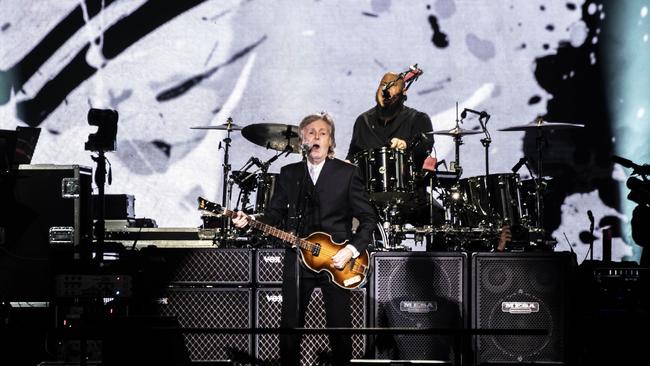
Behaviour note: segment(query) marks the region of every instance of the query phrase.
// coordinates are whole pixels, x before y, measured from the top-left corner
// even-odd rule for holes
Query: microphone
[[[304,154],[309,154],[311,150],[313,147],[314,146],[307,143],[304,143],[299,146]]]
[[[516,173],[520,170],[523,165],[527,163],[527,159],[526,157],[522,157],[512,168],[512,172],[515,173]]]
[[[263,166],[263,162],[262,164],[261,160],[256,157],[251,157],[251,162],[256,165],[256,166],[261,167]]]
[[[418,68],[416,64],[409,66],[409,70],[400,73],[399,78],[403,79],[405,83],[407,83],[412,79],[418,80],[417,79],[418,77],[423,74],[423,70]]]
[[[384,100],[390,99],[390,94],[388,90],[399,80],[402,79],[405,84],[404,91],[408,90],[408,89],[413,81],[417,80],[419,76],[423,75],[423,70],[417,67],[417,63],[408,67],[410,68],[403,72],[401,72],[395,80],[387,83],[382,88],[382,96]]]
[[[594,228],[594,222],[595,222],[593,214],[591,210],[588,210],[587,213],[590,223],[590,231],[593,232]]]
[[[386,100],[390,99],[390,94],[388,90],[393,84],[393,83],[388,82],[390,83],[385,84],[382,89],[382,97],[385,101]]]
[[[477,111],[472,109],[466,108],[464,108],[460,115],[462,119],[466,118],[468,112],[478,115],[479,115],[479,118],[488,118],[491,116],[485,111]]]
[[[612,161],[621,165],[624,167],[633,169],[633,174],[650,175],[650,165],[647,164],[639,165],[635,163],[630,160],[614,155],[612,155]]]
[[[441,165],[443,165],[445,168],[445,170],[448,170],[447,164],[445,159],[444,159],[440,161],[436,164],[436,169]]]

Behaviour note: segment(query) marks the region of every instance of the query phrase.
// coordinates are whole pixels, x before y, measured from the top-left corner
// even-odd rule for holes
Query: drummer
[[[359,115],[355,122],[346,160],[352,161],[355,155],[360,152],[385,146],[400,150],[413,149],[414,167],[419,171],[433,144],[423,133],[432,131],[432,122],[427,114],[404,105],[406,98],[405,83],[396,72],[388,72],[383,76],[375,94],[376,106]]]
[[[424,161],[432,149],[433,143],[432,135],[424,135],[432,130],[432,124],[428,115],[413,108],[403,105],[407,98],[404,81],[395,71],[384,74],[375,93],[375,106],[358,116],[355,122],[346,160],[353,161],[356,154],[368,150],[384,147],[401,150],[408,150],[413,153],[413,167],[416,174],[421,172]],[[416,226],[431,224],[429,209],[426,205],[419,205],[407,215],[407,222]],[[416,186],[416,201],[426,202],[427,193],[424,184]],[[435,202],[437,215],[432,222],[441,221],[444,215],[442,208]]]

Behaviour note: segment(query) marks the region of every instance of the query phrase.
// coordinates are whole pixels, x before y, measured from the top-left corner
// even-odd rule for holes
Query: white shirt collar
[[[309,170],[310,175],[312,179],[312,182],[315,184],[318,179],[318,178],[323,167],[326,159],[323,160],[323,161],[318,164],[313,164],[308,160],[307,159],[307,163]]]

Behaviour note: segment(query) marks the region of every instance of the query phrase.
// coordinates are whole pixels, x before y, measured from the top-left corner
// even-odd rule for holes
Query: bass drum
[[[268,173],[264,174],[259,174],[257,181],[257,192],[256,197],[255,208],[254,213],[263,213],[267,207],[273,194],[275,189],[275,185],[279,174],[275,173]]]
[[[522,215],[520,193],[520,185],[519,174],[496,174],[459,179],[459,184],[462,203],[460,214],[461,225],[467,227],[475,227],[511,225],[519,225]]]

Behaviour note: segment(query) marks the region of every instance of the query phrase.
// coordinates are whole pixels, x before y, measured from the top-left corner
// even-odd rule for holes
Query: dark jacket
[[[371,242],[377,219],[374,209],[370,204],[365,187],[357,167],[340,160],[327,158],[315,186],[310,179],[305,161],[287,165],[282,168],[278,178],[273,196],[268,206],[260,220],[270,225],[294,232],[299,224],[299,236],[304,237],[316,231],[320,231],[330,234],[335,242],[341,243],[347,239],[361,253]],[[352,217],[360,221],[354,236],[352,232]],[[301,209],[303,213],[303,220],[298,220],[296,216]]]
[[[423,136],[423,133],[432,131],[432,124],[428,115],[409,107],[405,106],[393,120],[385,125],[379,118],[377,108],[376,106],[361,114],[356,120],[353,129],[353,133],[347,155],[346,159],[352,161],[355,154],[366,150],[373,149],[385,146],[389,146],[391,138],[398,138],[406,141],[409,148],[413,150],[414,166],[416,169],[420,169],[424,160],[429,152],[433,144],[433,139],[432,135]]]

